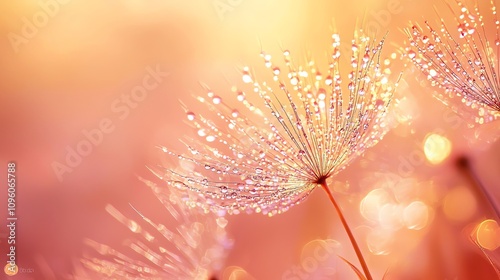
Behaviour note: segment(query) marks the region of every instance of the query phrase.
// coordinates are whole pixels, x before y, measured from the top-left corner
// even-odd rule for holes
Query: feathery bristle
[[[166,224],[156,223],[146,217],[131,205],[134,210],[141,217],[142,221],[138,221],[127,217],[111,205],[106,205],[106,211],[114,218],[129,229],[134,236],[126,244],[130,252],[116,249],[89,239],[85,243],[101,256],[87,256],[80,261],[86,269],[86,275],[75,275],[75,279],[95,279],[96,275],[110,279],[196,279],[203,280],[207,279],[221,268],[221,262],[225,256],[225,250],[231,245],[224,228],[227,222],[223,217],[217,217],[211,214],[205,215],[197,211],[190,211],[182,201],[178,191],[160,188],[150,181],[142,180],[153,189],[167,210]],[[154,230],[148,232],[148,228]]]
[[[197,97],[216,117],[212,119],[186,109],[188,122],[197,130],[199,138],[183,140],[190,154],[180,154],[162,146],[164,152],[191,167],[180,171],[165,167],[153,170],[158,176],[175,187],[194,192],[189,203],[198,205],[212,211],[225,211],[230,214],[258,212],[271,216],[287,211],[290,207],[303,201],[315,187],[345,168],[352,160],[379,141],[388,129],[384,116],[396,85],[389,83],[390,69],[387,63],[380,63],[380,54],[384,41],[377,42],[365,36],[356,36],[351,45],[350,71],[346,77],[341,74],[340,63],[341,51],[339,34],[333,34],[332,51],[326,75],[321,74],[313,61],[309,61],[306,67],[294,67],[289,50],[283,51],[285,67],[274,65],[269,54],[262,53],[266,67],[272,71],[272,81],[256,82],[248,67],[243,68],[243,82],[247,84],[247,91],[235,89],[236,98],[242,105],[235,109],[205,86],[209,98]],[[251,103],[247,95],[258,97],[265,106],[262,110]],[[196,202],[198,198],[203,198],[203,203]]]
[[[450,10],[459,9],[459,14],[453,13],[457,23],[446,22],[442,18],[440,28],[433,28],[431,24],[426,21],[423,27],[416,25],[406,30],[409,40],[409,44],[406,48],[405,54],[427,78],[433,86],[443,89],[445,93],[439,92],[434,96],[462,115],[472,115],[475,122],[480,124],[496,120],[500,115],[500,81],[498,76],[500,44],[499,30],[500,22],[497,17],[496,5],[490,0],[491,14],[487,18],[487,23],[481,13],[477,3],[473,9],[467,8],[462,1],[456,0],[456,7],[449,6]]]

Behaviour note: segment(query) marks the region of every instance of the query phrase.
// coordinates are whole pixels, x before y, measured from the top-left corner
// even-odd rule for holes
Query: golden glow
[[[498,224],[495,220],[487,219],[480,223],[476,228],[475,235],[476,233],[476,239],[480,246],[488,250],[493,251],[500,247],[500,228]]]
[[[403,209],[400,205],[392,203],[388,203],[381,207],[381,208],[379,212],[379,223],[383,228],[392,230],[396,230],[400,229],[403,225],[403,219],[402,217]]]
[[[407,89],[407,85],[405,82],[401,87],[405,88],[407,95],[396,100],[396,105],[394,109],[393,113],[398,123],[403,124],[407,123],[411,123],[419,114],[419,109],[416,101],[414,97],[408,93],[411,93]]]
[[[224,270],[223,275],[223,279],[234,280],[256,280],[251,275],[242,268],[238,266],[229,266]]]
[[[14,264],[14,265],[9,264],[11,263],[6,263],[8,264],[4,267],[4,270],[5,274],[9,276],[13,276],[17,274],[18,272],[18,266]]]
[[[376,255],[387,255],[390,253],[390,249],[393,241],[392,231],[388,230],[378,229],[374,229],[367,235],[366,240],[370,252]]]
[[[414,201],[405,207],[403,214],[403,219],[404,223],[408,229],[417,230],[424,228],[428,224],[429,218],[429,210],[427,206],[424,202],[420,201]]]
[[[448,157],[451,151],[452,145],[450,141],[446,137],[436,134],[429,134],[426,138],[424,144],[424,152],[426,157],[429,162],[436,165],[440,163]]]
[[[387,203],[391,202],[391,198],[389,194],[386,190],[380,188],[370,191],[363,199],[360,204],[360,211],[363,217],[368,220],[375,221],[379,221],[379,213],[382,207]]]
[[[471,192],[468,188],[462,186],[451,190],[444,199],[443,210],[445,214],[449,219],[457,221],[463,221],[469,219],[475,212],[477,207],[477,203]]]

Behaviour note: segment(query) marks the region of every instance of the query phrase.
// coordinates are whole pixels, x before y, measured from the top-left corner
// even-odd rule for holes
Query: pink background
[[[153,178],[144,166],[161,162],[163,158],[156,145],[181,148],[178,138],[196,133],[185,124],[185,116],[178,99],[198,109],[193,96],[205,94],[198,81],[206,83],[223,98],[232,99],[231,84],[242,84],[239,69],[246,65],[262,70],[261,47],[279,60],[282,47],[290,49],[293,56],[302,59],[308,50],[317,60],[326,57],[334,21],[344,40],[350,40],[357,18],[372,27],[380,27],[379,37],[389,31],[384,52],[390,54],[406,39],[399,29],[409,26],[408,19],[422,21],[422,16],[434,19],[433,1],[392,0],[362,1],[268,1],[160,0],[93,1],[71,0],[57,8],[26,42],[13,46],[8,37],[10,33],[22,34],[24,19],[33,22],[33,16],[44,9],[35,1],[3,1],[0,5],[0,125],[0,181],[5,179],[7,161],[17,162],[17,257],[19,267],[35,271],[31,273],[20,273],[11,279],[60,279],[71,274],[77,261],[86,249],[82,240],[87,237],[120,248],[122,239],[128,234],[125,228],[104,212],[107,202],[125,209],[131,202],[151,217],[161,219],[162,208],[148,189],[136,177]],[[408,66],[397,94],[410,100],[397,116],[407,115],[411,121],[400,124],[381,142],[334,179],[340,187],[349,182],[350,189],[336,193],[376,279],[380,279],[388,267],[392,266],[390,279],[487,279],[496,275],[479,250],[468,241],[468,234],[482,219],[494,217],[471,190],[452,202],[457,206],[470,205],[471,212],[454,220],[443,211],[443,202],[449,192],[461,186],[472,190],[470,182],[454,166],[454,158],[464,154],[471,157],[478,176],[499,201],[498,172],[500,167],[499,144],[491,143],[499,124],[488,125],[479,130],[467,128],[465,122],[451,128],[449,110],[430,96],[431,89],[420,84]],[[227,266],[239,266],[248,272],[233,279],[279,279],[293,266],[300,265],[302,248],[311,240],[330,238],[342,244],[337,253],[357,264],[356,259],[333,208],[322,191],[318,189],[301,205],[284,214],[271,218],[256,214],[229,217],[228,231],[235,244],[226,261]],[[430,208],[430,222],[421,230],[402,229],[394,232],[392,245],[387,245],[388,255],[374,255],[367,249],[365,236],[373,225],[360,215],[360,200],[377,185],[372,180],[374,172],[397,174],[403,158],[421,155],[422,144],[427,134],[440,130],[454,145],[449,159],[436,166],[423,160],[408,174],[422,201]],[[68,146],[74,149],[84,137],[81,131],[96,129],[104,118],[109,118],[115,126],[80,164],[59,179],[52,167],[53,162],[64,163]],[[157,66],[171,74],[121,121],[110,105],[141,82],[148,68]],[[354,275],[343,262],[335,260],[336,279],[354,279]],[[0,241],[1,261],[6,259],[5,227]],[[232,7],[219,16],[213,4],[221,2]],[[0,206],[6,201],[6,186],[0,192]],[[402,71],[401,63],[395,63],[393,72]],[[0,219],[5,220],[6,210],[0,210]],[[229,270],[221,278],[228,280]]]

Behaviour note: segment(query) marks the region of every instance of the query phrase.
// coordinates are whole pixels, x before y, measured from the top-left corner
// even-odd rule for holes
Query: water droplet
[[[325,84],[329,86],[330,85],[333,83],[333,80],[331,76],[329,76],[331,75],[327,76],[325,80]]]
[[[261,174],[263,171],[263,169],[261,168],[256,168],[255,171],[257,174]]]
[[[297,156],[299,159],[303,157],[306,153],[304,150],[299,150],[299,153],[298,151]]]
[[[320,88],[318,91],[318,99],[323,100],[325,100],[326,96],[326,90],[324,88]]]
[[[411,59],[415,58],[416,57],[416,53],[412,50],[411,49],[408,53],[408,57]]]
[[[188,120],[193,121],[195,118],[195,114],[192,112],[188,112],[186,113],[187,117]]]
[[[228,189],[227,186],[220,186],[220,189],[221,193],[227,193]]]
[[[323,78],[322,77],[321,73],[317,72],[316,76],[316,80],[319,81]]]
[[[215,104],[220,104],[222,101],[221,97],[217,96],[215,96],[212,98],[212,102]]]
[[[252,79],[249,73],[249,71],[248,67],[244,67],[243,70],[243,74],[242,78],[244,83],[251,83],[252,81]]]
[[[173,184],[174,187],[181,188],[187,187],[187,185],[182,182],[178,181],[175,181]]]
[[[243,92],[239,91],[241,92],[238,92],[237,96],[237,100],[239,101],[243,101],[245,100],[245,96]]]
[[[351,91],[353,91],[355,87],[353,82],[350,82],[348,85],[348,89]]]

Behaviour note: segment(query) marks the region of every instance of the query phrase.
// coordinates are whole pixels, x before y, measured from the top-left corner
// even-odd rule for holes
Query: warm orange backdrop
[[[290,49],[301,60],[308,52],[318,60],[326,56],[334,25],[344,40],[349,40],[357,21],[374,30],[379,28],[379,38],[389,30],[385,52],[390,53],[403,43],[404,37],[400,30],[408,26],[408,20],[436,19],[431,1],[401,0],[354,1],[248,0],[191,0],[136,0],[114,1],[53,0],[31,1],[1,1],[0,8],[0,180],[4,180],[6,162],[13,160],[17,162],[18,266],[35,272],[19,274],[11,279],[61,279],[72,272],[74,263],[85,249],[81,240],[87,237],[119,247],[127,231],[104,212],[106,202],[125,209],[130,201],[152,217],[161,217],[161,207],[147,188],[136,179],[137,175],[152,177],[144,166],[161,162],[162,156],[154,145],[181,147],[177,139],[183,135],[195,133],[184,124],[185,116],[178,99],[199,109],[191,95],[205,95],[198,82],[203,81],[225,98],[231,98],[230,85],[242,83],[238,70],[245,64],[262,70],[261,47],[279,59],[282,48]],[[344,207],[376,278],[380,278],[388,267],[394,265],[394,279],[485,279],[494,275],[478,249],[468,243],[467,231],[483,218],[492,218],[480,201],[473,205],[472,214],[455,222],[442,211],[442,201],[451,189],[470,184],[453,166],[453,159],[460,153],[473,157],[479,175],[498,200],[499,145],[487,143],[491,136],[472,141],[475,130],[468,129],[463,122],[450,128],[449,110],[429,96],[430,89],[421,87],[407,67],[398,96],[406,96],[411,121],[401,124],[378,145],[339,176],[340,185],[348,181],[351,189],[338,195],[340,204]],[[291,266],[299,264],[301,248],[313,239],[336,239],[343,245],[338,253],[356,263],[354,255],[332,207],[322,192],[318,189],[305,203],[280,216],[269,218],[259,215],[231,217],[228,229],[236,244],[225,264],[243,268],[256,279],[279,279]],[[420,231],[403,230],[396,232],[398,245],[390,247],[391,253],[385,256],[371,255],[363,239],[370,224],[359,213],[359,201],[375,186],[363,184],[374,172],[397,173],[403,159],[419,152],[426,134],[441,130],[453,142],[453,150],[449,159],[437,167],[425,162],[419,163],[409,175],[418,185],[432,213],[430,224]],[[86,138],[82,132],[97,129],[103,119],[109,119],[114,127],[71,172],[63,173],[60,181],[54,169],[54,162],[64,163],[69,149],[73,149]],[[148,67],[171,73],[122,119],[112,106],[123,95],[129,95],[133,87],[142,83]],[[345,264],[337,262],[337,279],[352,279],[353,275]],[[3,234],[0,240],[0,261],[5,259],[6,243]],[[6,195],[3,182],[0,186],[0,205],[5,205]],[[460,204],[476,200],[469,194]],[[0,209],[0,219],[5,220],[6,210]],[[216,4],[226,7],[225,11],[215,9]],[[395,72],[404,69],[395,65]]]

